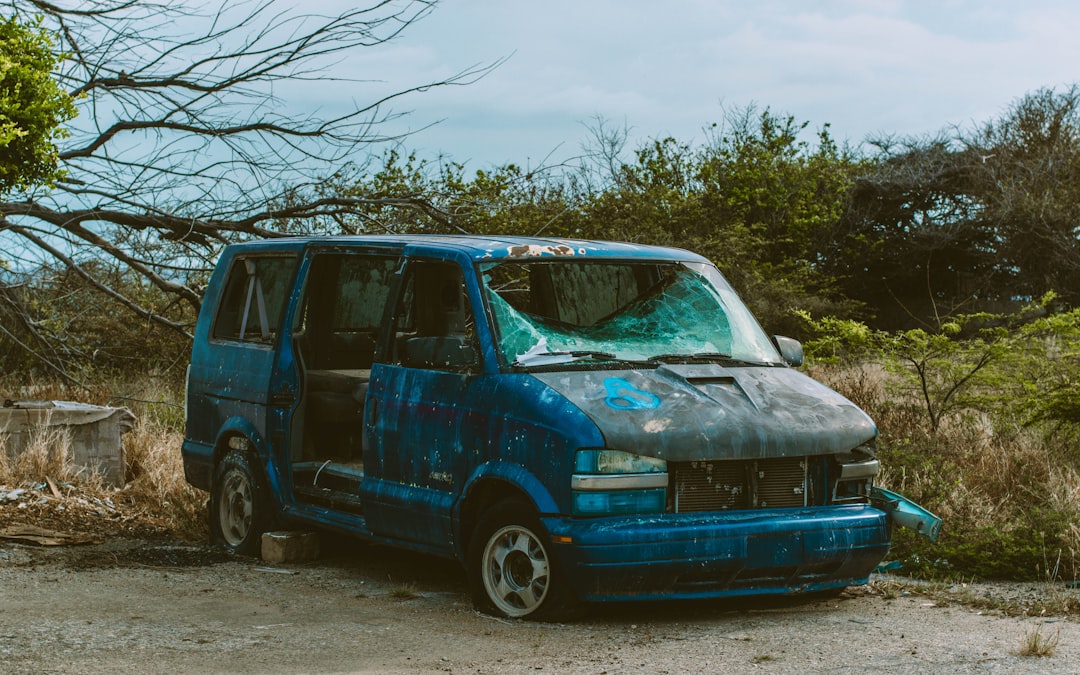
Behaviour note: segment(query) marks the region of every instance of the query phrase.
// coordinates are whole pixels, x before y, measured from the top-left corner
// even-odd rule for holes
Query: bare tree
[[[75,98],[80,113],[59,150],[66,177],[53,189],[21,193],[0,204],[0,272],[8,260],[7,277],[0,276],[0,290],[13,285],[12,270],[53,269],[83,283],[150,322],[187,334],[201,298],[198,285],[222,245],[237,238],[281,236],[283,224],[305,219],[308,228],[330,227],[353,209],[376,202],[436,212],[419,196],[384,199],[330,196],[318,186],[330,177],[341,176],[371,157],[374,148],[410,133],[394,123],[403,113],[390,107],[404,96],[434,87],[469,84],[498,64],[472,66],[448,77],[391,90],[368,79],[329,80],[326,69],[366,48],[383,46],[434,10],[435,0],[370,1],[366,7],[347,9],[336,15],[299,14],[279,0],[222,1],[216,9],[170,0],[9,0],[10,12],[23,18],[41,14],[67,56],[57,77]],[[332,90],[352,106],[339,115],[324,116],[282,96],[284,89],[302,90]],[[150,305],[100,271],[120,270],[169,300],[163,307]],[[19,294],[8,292],[2,305],[12,312]],[[36,331],[34,317],[23,314],[20,321]],[[354,96],[374,90],[369,99],[356,104]]]

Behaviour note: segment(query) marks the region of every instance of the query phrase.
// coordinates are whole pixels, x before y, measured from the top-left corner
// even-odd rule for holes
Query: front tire
[[[547,534],[531,508],[518,500],[507,500],[494,505],[484,513],[474,532],[469,548],[468,567],[474,604],[478,610],[502,617],[550,620],[569,617],[575,600],[552,555]]]
[[[257,555],[261,548],[261,534],[269,528],[270,516],[265,488],[260,476],[252,467],[246,453],[234,450],[226,454],[216,468],[211,494],[210,514],[212,543],[220,545],[229,552],[244,555]]]

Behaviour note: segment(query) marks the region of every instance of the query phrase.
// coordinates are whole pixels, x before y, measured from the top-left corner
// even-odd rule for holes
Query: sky
[[[833,137],[856,145],[872,134],[925,135],[953,125],[970,126],[997,118],[1017,98],[1043,87],[1063,87],[1080,81],[1080,4],[1059,0],[822,0],[818,1],[768,0],[443,0],[433,13],[389,44],[360,51],[334,66],[336,74],[367,82],[343,82],[304,95],[329,110],[351,97],[361,104],[378,92],[442,78],[470,66],[507,58],[495,71],[469,86],[429,90],[395,103],[395,111],[411,111],[394,130],[418,130],[405,145],[426,157],[443,153],[475,170],[511,162],[529,167],[578,155],[598,117],[631,131],[631,145],[667,135],[692,144],[705,140],[704,128],[723,120],[724,111],[753,105],[809,123],[812,130],[828,123]],[[333,11],[341,0],[313,0],[304,9]]]
[[[692,144],[705,140],[704,128],[723,119],[724,111],[754,105],[810,123],[813,130],[827,123],[834,137],[857,144],[873,134],[924,135],[955,125],[970,126],[996,118],[1017,98],[1043,87],[1063,87],[1080,81],[1080,5],[1064,1],[871,0],[777,1],[672,0],[663,4],[641,0],[444,0],[433,13],[392,42],[338,64],[336,68],[398,88],[446,76],[467,67],[508,57],[495,71],[469,86],[430,90],[395,103],[396,110],[411,111],[404,122],[417,132],[405,145],[425,155],[444,153],[474,169],[514,162],[528,166],[578,155],[598,117],[631,131],[631,145],[667,135]],[[379,83],[355,83],[356,101],[379,89]]]

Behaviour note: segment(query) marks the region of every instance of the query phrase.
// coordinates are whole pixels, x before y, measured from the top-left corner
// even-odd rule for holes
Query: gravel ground
[[[414,673],[656,673],[715,672],[1080,673],[1080,623],[1066,616],[1015,614],[1057,601],[1080,602],[1075,590],[1031,584],[1003,584],[932,588],[885,576],[831,599],[619,604],[595,607],[584,619],[571,623],[542,624],[502,620],[475,613],[468,599],[463,574],[453,563],[375,546],[341,546],[315,563],[272,566],[253,559],[232,558],[204,547],[147,540],[110,540],[103,544],[45,548],[0,541],[0,671],[7,673],[365,672]],[[1021,656],[1017,654],[1034,634],[1057,644],[1052,657]]]

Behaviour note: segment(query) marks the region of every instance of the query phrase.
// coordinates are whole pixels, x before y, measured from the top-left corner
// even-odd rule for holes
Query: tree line
[[[43,93],[50,105],[36,109],[35,172],[24,178],[0,175],[0,368],[45,368],[68,376],[88,364],[121,369],[144,357],[180,363],[201,298],[201,289],[221,247],[235,240],[296,234],[431,233],[515,234],[624,240],[687,247],[713,259],[771,332],[804,336],[804,314],[860,320],[877,329],[938,329],[958,314],[1011,311],[1055,291],[1055,311],[1080,305],[1080,88],[1043,89],[1020,97],[996,119],[920,137],[878,136],[855,146],[835,139],[831,129],[753,105],[724,111],[697,142],[661,137],[632,147],[627,130],[596,119],[578,157],[563,164],[526,169],[514,163],[474,171],[450,158],[420,159],[407,151],[408,139],[390,133],[396,99],[429,87],[468,84],[499,64],[469,67],[439,82],[422,82],[363,103],[333,120],[289,112],[273,96],[275,84],[317,78],[328,59],[355,49],[377,49],[434,10],[434,2],[376,3],[327,18],[283,11],[272,2],[205,11],[180,3],[95,0],[66,7],[42,0],[17,0],[0,42],[14,46],[16,25],[30,26],[30,71],[47,72],[59,90]],[[0,165],[21,166],[5,136],[0,118]],[[14,91],[5,73],[0,100]]]

